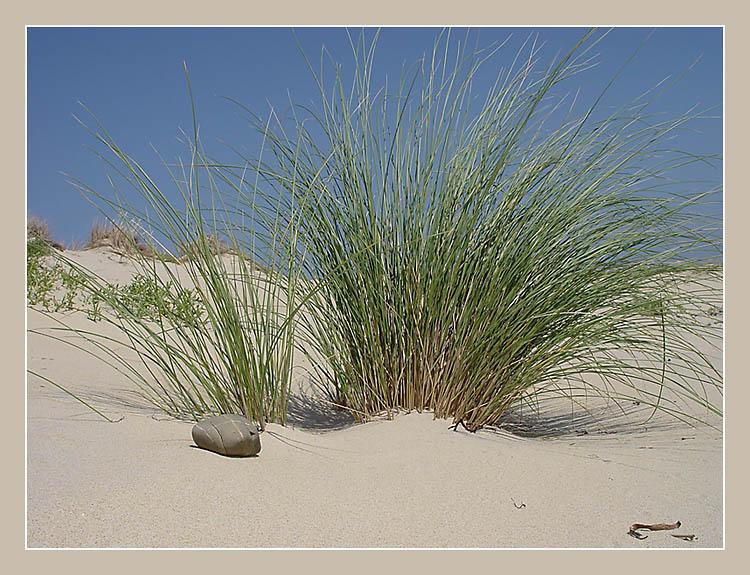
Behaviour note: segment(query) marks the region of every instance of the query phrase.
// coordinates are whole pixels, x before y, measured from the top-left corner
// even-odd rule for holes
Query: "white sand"
[[[115,371],[85,353],[35,333],[28,337],[28,367],[83,395],[110,416],[125,418],[112,425],[43,380],[28,376],[28,547],[663,547],[722,547],[722,435],[707,427],[696,429],[658,419],[644,427],[627,424],[634,419],[620,418],[604,429],[563,418],[539,422],[548,435],[527,438],[496,429],[473,434],[449,429],[450,421],[433,419],[431,414],[406,414],[361,425],[351,425],[344,416],[294,401],[292,422],[286,427],[272,425],[262,436],[262,451],[259,458],[229,459],[192,447],[191,424],[152,416],[154,410],[126,393],[133,386]],[[98,250],[73,256],[111,281],[126,281],[133,270],[117,256]],[[631,523],[677,522],[683,526],[674,532],[655,532],[642,542],[626,535]],[[53,321],[34,310],[28,310],[29,329],[51,326]],[[676,539],[670,533],[696,534],[693,543]],[[88,325],[84,316],[65,316],[73,325]]]

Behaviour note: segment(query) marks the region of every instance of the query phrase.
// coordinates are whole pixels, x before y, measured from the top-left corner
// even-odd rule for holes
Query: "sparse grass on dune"
[[[51,244],[51,237],[48,224],[45,220],[37,216],[29,215],[27,218],[27,239],[40,239]]]
[[[204,245],[194,242],[188,245],[180,247],[179,254],[179,258],[186,259],[192,257],[203,248],[207,249],[209,253],[215,256],[219,256],[232,253],[230,246],[222,239],[209,233],[205,238],[205,243]]]
[[[691,404],[718,413],[707,388],[721,389],[721,377],[688,334],[706,339],[692,304],[699,297],[722,297],[707,282],[700,293],[680,290],[680,281],[699,273],[721,278],[721,269],[706,259],[720,253],[718,236],[700,210],[721,190],[689,195],[671,178],[680,167],[708,159],[668,148],[669,137],[703,115],[696,112],[661,120],[649,115],[649,94],[607,116],[593,106],[577,116],[561,112],[565,104],[554,88],[588,69],[592,34],[544,70],[538,65],[539,53],[533,44],[517,55],[513,67],[501,72],[494,86],[478,100],[471,91],[476,72],[492,51],[468,55],[460,48],[453,67],[446,59],[451,47],[444,37],[413,74],[403,79],[396,95],[371,83],[375,45],[355,44],[356,71],[349,86],[336,69],[334,82],[315,76],[321,95],[316,108],[303,107],[291,127],[255,117],[272,156],[260,169],[298,221],[298,241],[305,247],[307,275],[317,281],[301,328],[310,358],[318,358],[316,377],[335,401],[362,419],[399,410],[429,410],[473,430],[498,422],[513,405],[559,392],[576,402],[586,395],[637,400],[687,421],[700,421]],[[588,385],[591,375],[601,379],[603,386]]]
[[[27,215],[27,250],[38,249],[45,249],[53,248],[59,251],[64,251],[65,247],[60,243],[53,240],[50,232],[48,223],[43,219],[37,216],[31,215]]]
[[[92,226],[90,233],[90,237],[85,249],[92,249],[105,247],[117,252],[128,255],[139,253],[145,256],[156,257],[156,250],[151,246],[145,245],[137,233],[124,224],[117,224],[112,221],[106,222],[95,222]]]

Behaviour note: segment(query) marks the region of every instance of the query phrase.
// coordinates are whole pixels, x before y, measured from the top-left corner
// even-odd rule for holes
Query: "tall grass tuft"
[[[101,227],[105,242],[114,242],[130,257],[140,283],[149,287],[149,305],[160,312],[156,314],[139,312],[127,290],[114,288],[100,277],[61,255],[57,256],[78,275],[79,288],[89,301],[97,301],[96,324],[90,329],[73,328],[58,319],[58,327],[39,332],[72,344],[102,359],[135,384],[142,395],[165,413],[181,419],[198,420],[207,414],[240,413],[257,422],[263,430],[268,422],[285,423],[292,370],[295,310],[284,302],[295,302],[298,274],[295,261],[264,241],[258,241],[251,222],[254,215],[223,207],[221,185],[249,197],[253,195],[242,178],[235,181],[214,175],[201,147],[194,113],[194,131],[188,142],[191,162],[176,168],[164,163],[182,202],[175,202],[130,154],[123,150],[95,118],[84,124],[101,146],[101,156],[112,170],[112,183],[119,182],[116,198],[71,178],[71,182],[105,214],[109,223]],[[293,238],[277,244],[294,250]],[[142,246],[158,247],[157,259]],[[72,331],[82,337],[78,344],[68,336]],[[287,230],[277,227],[270,234],[284,235]],[[115,222],[129,221],[127,230]],[[237,218],[248,227],[239,226],[232,218]],[[218,242],[217,237],[226,238],[226,244]],[[179,261],[178,255],[190,255]]]
[[[375,42],[352,41],[356,70],[348,83],[339,67],[331,80],[310,68],[321,94],[317,107],[296,107],[294,120],[254,117],[270,151],[259,171],[295,217],[299,253],[305,253],[304,271],[313,289],[300,320],[304,345],[315,366],[315,377],[335,401],[362,419],[399,410],[429,410],[473,430],[499,422],[512,406],[559,392],[576,401],[584,394],[598,394],[607,399],[632,398],[690,422],[697,418],[691,406],[719,413],[711,390],[721,391],[721,375],[700,349],[708,334],[698,320],[697,301],[720,297],[714,286],[722,268],[712,263],[721,246],[704,207],[721,189],[691,195],[670,179],[680,167],[711,160],[668,148],[671,136],[706,115],[693,111],[670,119],[650,115],[651,92],[627,106],[607,113],[594,104],[578,114],[558,89],[592,66],[591,50],[601,36],[591,31],[565,55],[541,68],[539,47],[530,40],[480,99],[473,91],[478,72],[503,46],[470,54],[443,34],[432,52],[397,87],[373,85]]]

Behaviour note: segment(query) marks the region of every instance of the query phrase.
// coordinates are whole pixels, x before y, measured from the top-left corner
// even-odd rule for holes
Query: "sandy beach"
[[[722,432],[709,426],[692,427],[659,416],[643,424],[650,411],[634,405],[626,414],[597,423],[563,405],[539,416],[532,427],[509,424],[470,433],[428,413],[399,413],[394,419],[355,424],[347,414],[332,409],[296,386],[287,427],[271,424],[261,436],[262,452],[258,458],[229,459],[194,447],[190,433],[192,424],[167,418],[134,394],[132,385],[116,371],[85,352],[36,333],[28,335],[28,369],[54,380],[120,422],[109,423],[42,379],[29,375],[27,393],[27,545],[32,548],[63,547],[388,548],[714,548],[723,546]],[[127,260],[104,249],[66,254],[110,281],[127,281],[134,271]],[[92,326],[83,313],[47,314],[28,309],[28,330],[43,330],[55,324],[55,317],[79,329]],[[678,530],[650,532],[642,541],[627,535],[632,523],[669,523],[682,522]],[[715,416],[707,421],[721,430],[721,419]],[[692,541],[675,538],[672,534],[695,535]]]

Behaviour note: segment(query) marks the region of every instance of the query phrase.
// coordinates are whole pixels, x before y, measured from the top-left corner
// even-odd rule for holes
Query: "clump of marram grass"
[[[588,68],[589,33],[569,53],[539,72],[537,48],[520,54],[478,103],[471,87],[480,65],[493,54],[479,52],[469,59],[460,48],[453,67],[447,61],[450,46],[444,38],[413,75],[403,80],[396,95],[371,85],[374,45],[355,49],[356,67],[351,85],[345,85],[337,68],[332,84],[316,76],[321,101],[308,117],[295,117],[294,129],[255,117],[274,158],[258,168],[295,217],[295,236],[306,256],[305,270],[314,288],[299,322],[317,379],[334,401],[362,419],[399,410],[429,410],[473,430],[499,422],[513,405],[557,391],[575,400],[586,393],[613,399],[633,398],[687,421],[694,420],[689,403],[718,413],[708,388],[721,389],[721,376],[697,347],[707,334],[698,321],[693,299],[718,294],[705,277],[720,277],[721,269],[705,258],[716,253],[717,235],[707,228],[699,210],[710,194],[688,196],[669,176],[686,163],[710,160],[668,149],[667,140],[701,114],[656,120],[648,115],[648,95],[610,114],[602,114],[593,106],[578,117],[563,116],[556,86]],[[681,289],[681,281],[696,281],[692,294]]]
[[[294,259],[277,250],[265,250],[261,273],[257,259],[265,242],[255,240],[255,232],[232,225],[227,212],[204,207],[220,197],[218,185],[223,181],[212,174],[199,144],[197,122],[190,145],[191,161],[181,174],[174,174],[165,163],[184,205],[177,207],[131,156],[124,152],[95,119],[90,131],[102,147],[110,167],[114,165],[138,200],[147,207],[150,216],[124,202],[122,194],[115,200],[76,180],[70,181],[105,213],[114,213],[132,223],[139,235],[127,233],[121,246],[138,247],[137,237],[148,237],[147,245],[159,246],[160,258],[151,258],[142,249],[128,250],[138,274],[156,296],[171,293],[169,306],[160,302],[142,314],[126,290],[113,288],[99,277],[71,261],[65,262],[81,275],[81,289],[100,304],[95,318],[118,329],[117,345],[101,330],[77,330],[61,322],[59,328],[39,332],[47,336],[73,332],[84,338],[80,344],[67,337],[64,341],[96,355],[134,383],[145,398],[171,417],[198,420],[209,414],[240,413],[257,422],[263,430],[268,422],[285,423],[294,349],[294,309],[284,302],[295,302],[298,272]],[[219,227],[236,257],[216,257]],[[223,182],[241,193],[247,184],[242,178]],[[288,238],[277,245],[294,250],[293,239]],[[273,233],[283,236],[288,231],[276,227]],[[177,254],[190,254],[178,263]],[[248,213],[245,221],[250,223],[254,213]]]

